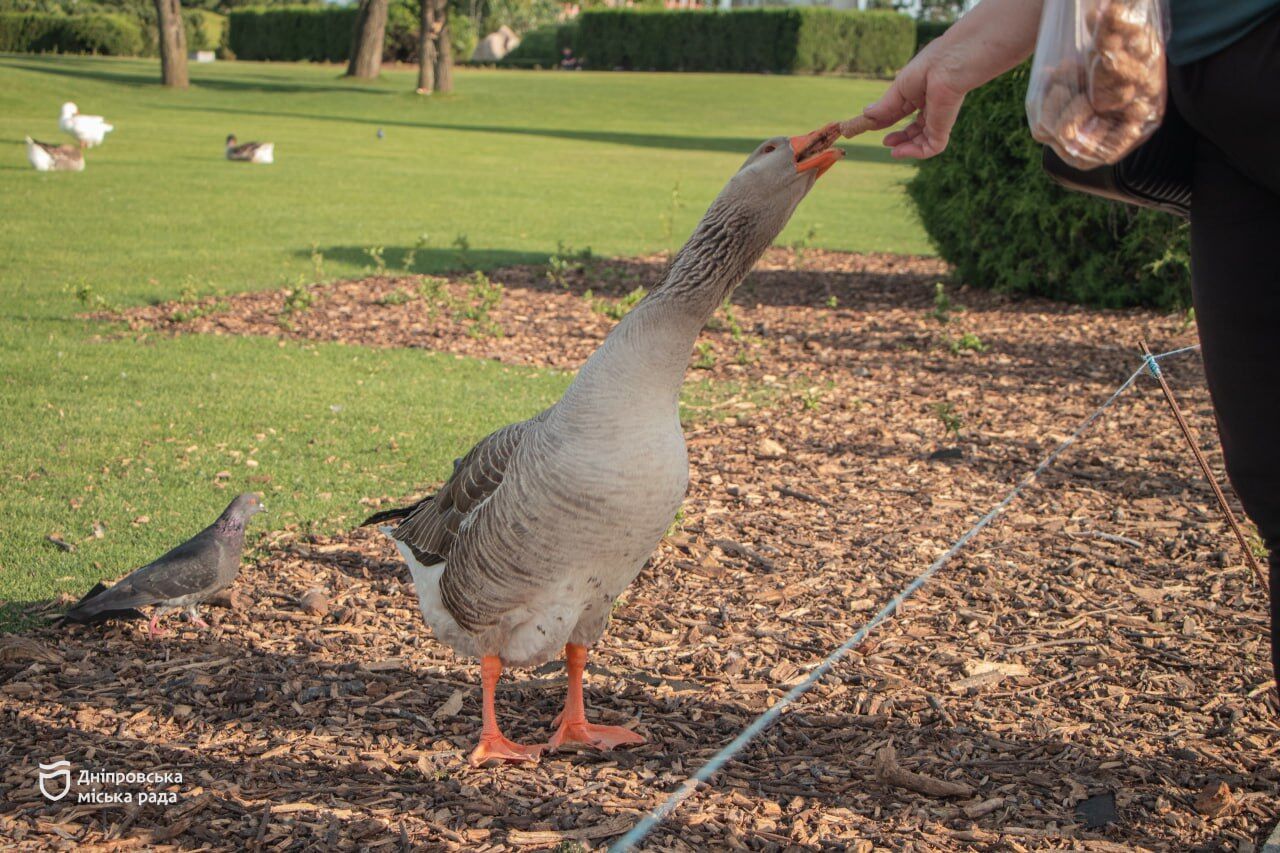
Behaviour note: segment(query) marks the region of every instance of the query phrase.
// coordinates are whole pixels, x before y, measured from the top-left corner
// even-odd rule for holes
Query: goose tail
[[[407,506],[380,511],[370,516],[360,523],[358,527],[366,527],[381,524],[386,522],[402,520],[408,516],[418,507],[418,502]]]

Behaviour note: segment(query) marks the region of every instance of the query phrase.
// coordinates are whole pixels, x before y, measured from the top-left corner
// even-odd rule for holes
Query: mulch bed
[[[427,636],[407,573],[383,538],[363,532],[327,538],[277,531],[248,559],[238,586],[250,604],[212,612],[213,629],[147,642],[142,624],[27,632],[37,648],[0,647],[1,839],[19,847],[506,850],[595,848],[618,836],[847,637],[995,502],[1136,367],[1139,337],[1161,350],[1193,341],[1181,318],[1142,311],[1104,312],[953,289],[950,322],[930,316],[943,267],[930,259],[773,251],[737,296],[733,317],[707,332],[695,379],[720,387],[687,431],[693,478],[684,518],[625,597],[589,668],[588,705],[599,722],[631,722],[650,742],[618,753],[560,752],[536,766],[472,770],[464,762],[479,728],[477,673]],[[1278,707],[1269,684],[1265,599],[1229,536],[1153,382],[1143,379],[1030,491],[851,656],[651,836],[652,849],[869,850],[1250,850],[1280,814]],[[572,369],[613,323],[582,294],[588,285],[611,300],[657,274],[660,259],[591,264],[554,284],[536,267],[491,273],[507,290],[490,314],[506,335],[467,334],[468,285],[459,278],[439,288],[433,317],[423,298],[395,304],[418,280],[379,278],[312,288],[310,308],[280,317],[284,293],[256,293],[202,306],[155,306],[129,316],[135,334],[264,334],[385,346],[411,346]],[[137,807],[46,803],[35,787],[35,762],[58,758],[95,770],[181,770],[178,803]],[[513,739],[542,740],[563,699],[563,670],[510,673],[499,688],[499,711]],[[1198,355],[1168,361],[1165,371],[1221,471]],[[951,797],[917,793],[903,770],[961,785]],[[299,599],[316,587],[329,599],[325,615],[307,613]],[[966,332],[980,337],[984,352],[958,346]],[[959,418],[960,438],[947,437],[943,416]],[[892,743],[897,766],[877,764]],[[369,496],[371,508],[404,495]]]

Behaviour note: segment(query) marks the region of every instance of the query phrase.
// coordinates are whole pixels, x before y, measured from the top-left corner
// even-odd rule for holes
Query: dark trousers
[[[1280,248],[1280,14],[1275,14],[1236,43],[1209,57],[1171,70],[1170,90],[1176,106],[1197,134],[1191,225],[1193,294],[1204,360],[1229,477],[1248,515],[1256,524],[1270,552],[1272,663],[1280,678]]]

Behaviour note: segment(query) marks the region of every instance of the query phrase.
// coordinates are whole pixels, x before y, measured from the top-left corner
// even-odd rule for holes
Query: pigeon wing
[[[196,594],[212,594],[220,584],[218,565],[221,547],[212,530],[208,529],[171,550],[156,560],[138,569],[104,592],[89,599],[68,613],[68,617],[89,616],[110,610],[118,610],[162,603]]]

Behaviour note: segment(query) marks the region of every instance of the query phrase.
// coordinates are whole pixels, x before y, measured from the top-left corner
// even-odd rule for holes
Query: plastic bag
[[[1033,138],[1052,147],[1069,165],[1084,169],[1115,163],[1151,136],[1163,119],[1166,94],[1165,44],[1168,15],[1164,0],[1045,0],[1026,102],[1028,119]]]

